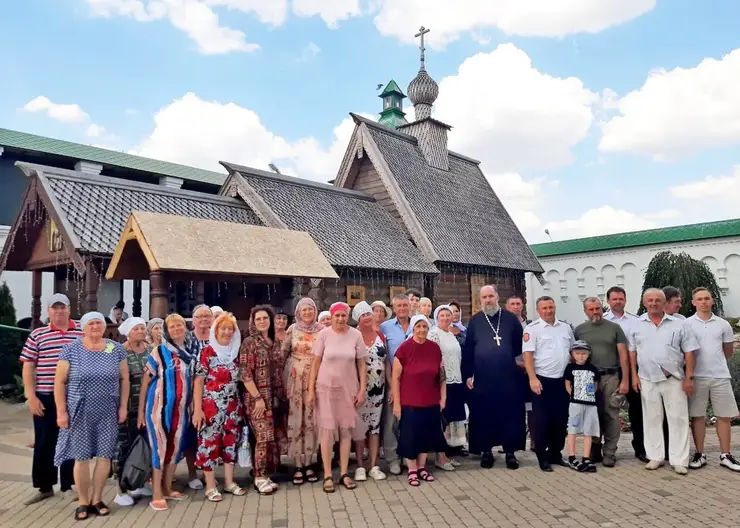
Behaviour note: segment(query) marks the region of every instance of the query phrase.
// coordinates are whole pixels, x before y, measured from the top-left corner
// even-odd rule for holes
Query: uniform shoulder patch
[[[523,336],[523,340],[524,342],[528,342],[530,338],[530,337],[529,333],[524,333]]]

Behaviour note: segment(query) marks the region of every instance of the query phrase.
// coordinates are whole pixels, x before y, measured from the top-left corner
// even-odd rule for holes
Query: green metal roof
[[[404,99],[406,97],[401,90],[395,81],[396,80],[391,80],[378,97],[384,97],[393,93],[399,94]]]
[[[206,170],[105,149],[6,129],[0,127],[0,146],[4,147],[77,159],[101,164],[105,166],[117,167],[146,172],[158,175],[170,176],[187,180],[220,185],[228,178],[226,174]]]
[[[391,108],[381,113],[378,122],[383,125],[393,129],[397,129],[401,125],[408,124],[408,122],[405,118],[405,113],[397,108]]]
[[[740,236],[740,219],[727,220],[639,231],[599,236],[536,244],[530,246],[537,257],[544,257],[618,249],[651,245],[677,243],[734,236]]]

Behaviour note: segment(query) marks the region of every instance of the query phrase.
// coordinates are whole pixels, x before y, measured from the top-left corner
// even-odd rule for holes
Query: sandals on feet
[[[409,470],[408,473],[408,484],[413,487],[419,487],[420,485],[420,481],[418,477],[418,472],[415,470]]]
[[[299,486],[303,484],[304,484],[305,480],[304,479],[303,468],[299,467],[297,467],[294,472],[293,474],[292,481],[294,485]]]
[[[219,492],[216,488],[211,488],[213,489],[206,490],[205,495],[207,500],[211,502],[221,502],[223,499],[222,495]]]
[[[155,511],[164,511],[168,510],[168,505],[166,501],[167,500],[161,499],[163,500],[154,500],[150,501],[149,506]]]
[[[356,489],[357,485],[356,484],[349,475],[345,473],[340,477],[339,482],[348,490],[352,490]]]
[[[165,499],[170,500],[181,501],[187,499],[187,495],[177,491],[173,491],[169,493],[171,494],[165,496]]]
[[[110,514],[110,510],[106,504],[101,501],[90,507],[89,506],[88,510],[92,510],[92,513],[102,517],[108,516]]]
[[[317,474],[315,473],[313,469],[309,468],[305,468],[304,472],[306,477],[307,482],[311,483],[315,483],[318,482],[319,478]]]
[[[331,476],[329,476],[324,478],[323,483],[323,491],[326,493],[334,493],[335,491],[335,487],[333,479]]]
[[[80,521],[87,520],[90,516],[90,505],[82,505],[84,506],[79,506],[75,509],[74,518],[76,521]]]
[[[254,489],[261,495],[271,495],[275,492],[275,488],[272,482],[268,479],[255,479],[254,484]]]
[[[420,480],[427,482],[432,482],[436,479],[424,468],[420,468],[419,470],[418,468],[418,476]]]
[[[226,494],[227,493],[231,494],[235,496],[244,496],[246,493],[246,491],[235,483],[230,484],[232,485],[224,486],[223,490]]]

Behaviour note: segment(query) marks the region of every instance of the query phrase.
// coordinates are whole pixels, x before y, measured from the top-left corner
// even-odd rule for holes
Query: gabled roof
[[[370,196],[363,193],[287,176],[267,172],[226,162],[221,162],[231,174],[221,193],[238,194],[259,214],[265,225],[309,232],[331,264],[335,266],[401,271],[436,274],[438,270],[434,265],[425,261],[422,254],[414,245],[398,222]]]
[[[22,163],[18,165],[27,175],[36,176],[55,206],[58,213],[67,224],[77,240],[74,248],[83,252],[108,255],[113,253],[131,211],[148,211],[261,226],[259,218],[240,200],[231,198],[102,176],[88,176],[76,171]]]
[[[199,182],[221,185],[228,175],[220,173],[169,162],[158,160],[76,143],[0,128],[0,147],[12,148],[24,151],[35,152],[98,163],[107,166],[118,167],[151,173],[155,175],[169,176]]]
[[[352,114],[359,128],[365,126],[366,134],[350,141],[350,148],[358,149],[358,142],[365,148],[377,149],[383,160],[371,159],[379,173],[386,167],[390,174],[386,175],[393,187],[389,192],[401,209],[401,216],[420,247],[428,249],[427,256],[439,261],[475,266],[497,267],[542,273],[542,267],[480,169],[478,161],[449,151],[449,170],[436,169],[428,164],[420,149],[416,138],[399,130],[391,130],[368,119]],[[351,161],[348,153],[337,180],[338,185],[344,184],[343,175]],[[363,144],[364,138],[369,138],[369,144]]]
[[[538,257],[544,257],[602,251],[661,244],[668,244],[735,236],[740,236],[740,218],[720,221],[694,224],[647,230],[622,233],[544,243],[534,244],[530,247]]]
[[[321,278],[339,278],[311,237],[303,232],[151,212],[133,211],[128,219],[106,274],[107,279],[137,278],[131,275],[137,273],[148,279],[149,271],[178,271],[213,274]],[[133,265],[139,255],[143,255],[147,265]]]

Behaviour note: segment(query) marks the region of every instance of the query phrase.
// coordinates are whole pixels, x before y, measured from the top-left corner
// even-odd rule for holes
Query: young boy
[[[598,370],[589,362],[591,347],[587,342],[579,340],[572,345],[570,353],[573,362],[568,365],[565,372],[565,379],[566,389],[570,395],[568,430],[568,450],[570,467],[580,472],[596,472],[596,467],[590,459],[592,437],[600,437],[599,419],[596,401],[596,394],[599,377]],[[576,435],[583,435],[584,453],[582,461],[576,461]]]

